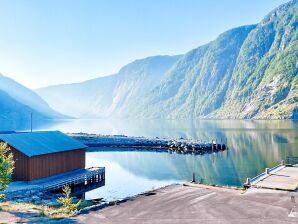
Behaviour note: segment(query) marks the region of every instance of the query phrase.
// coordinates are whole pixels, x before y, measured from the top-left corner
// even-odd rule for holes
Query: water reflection
[[[288,156],[298,155],[298,122],[289,120],[274,120],[270,121],[260,120],[253,121],[247,120],[155,120],[139,120],[135,121],[129,120],[113,120],[105,119],[91,120],[70,120],[58,123],[46,125],[40,129],[56,129],[68,132],[81,132],[107,134],[123,134],[131,136],[138,136],[176,138],[182,137],[192,139],[209,141],[215,139],[222,141],[228,140],[228,145],[230,148],[230,156],[237,158],[237,164],[241,164],[244,167],[251,166],[251,161],[254,160],[255,168],[259,171],[267,166],[271,166]]]
[[[107,134],[123,134],[135,136],[166,137],[182,137],[195,139],[204,138],[221,137],[220,133],[227,131],[253,131],[257,130],[259,131],[290,130],[297,129],[297,122],[288,120],[274,120],[270,121],[260,120],[253,121],[247,120],[123,120],[101,119],[79,119],[75,120],[60,120],[59,122],[46,125],[41,129],[57,129],[69,132],[81,132]]]
[[[87,153],[86,166],[102,166],[106,167],[105,180],[105,186],[99,188],[85,193],[85,197],[87,200],[94,199],[102,198],[107,201],[110,201],[124,198],[130,196],[159,187],[164,186],[170,184],[179,182],[179,179],[172,179],[171,180],[172,176],[167,177],[164,174],[165,179],[161,178],[150,178],[150,176],[143,175],[139,175],[139,174],[123,167],[123,163],[119,163],[115,160],[109,159],[111,155],[115,155],[117,158],[117,154],[120,153],[121,161],[125,163],[130,163],[133,167],[134,161],[130,159],[130,153],[139,153],[137,157],[141,157],[144,155],[143,152],[117,152],[113,153],[109,152],[91,152]],[[151,162],[158,164],[159,160]],[[150,169],[144,172],[150,173]],[[140,166],[139,169],[143,169]]]
[[[15,119],[17,120],[0,119],[0,132],[15,131],[29,131],[31,128],[31,123],[30,119],[19,119],[21,120]],[[47,129],[48,127],[52,127],[53,124],[58,124],[58,121],[56,120],[41,120],[33,118],[32,123],[33,130],[38,130]],[[63,120],[59,121],[63,123],[67,120],[62,121]]]
[[[107,167],[106,186],[99,191],[94,190],[87,194],[90,198],[100,195],[110,195],[115,198],[129,195],[147,190],[153,187],[191,179],[192,171],[195,170],[197,177],[205,183],[227,185],[240,186],[246,178],[254,176],[261,172],[267,167],[272,167],[288,156],[298,156],[298,122],[287,120],[259,121],[239,120],[195,120],[191,121],[171,120],[118,120],[102,119],[90,120],[69,120],[50,123],[43,123],[40,127],[35,126],[35,130],[60,130],[66,132],[82,132],[106,134],[121,134],[135,136],[177,138],[181,137],[190,139],[210,141],[212,139],[221,141],[228,140],[229,150],[215,154],[210,154],[201,156],[169,154],[165,153],[133,152],[91,152],[87,154],[87,164]],[[25,130],[28,126],[6,123],[6,127],[1,121],[0,130]]]
[[[100,189],[100,188],[105,186],[105,180],[101,180],[103,181],[93,182],[95,183],[90,183],[86,185],[80,185],[72,187],[72,188],[71,192],[73,196],[75,196],[80,199],[89,199],[87,198],[86,197],[86,192],[90,192],[96,189]],[[91,198],[94,199],[101,199],[101,197],[96,197],[98,198]]]

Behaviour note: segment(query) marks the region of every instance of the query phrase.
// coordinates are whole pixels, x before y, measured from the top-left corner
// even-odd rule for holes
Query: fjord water
[[[108,200],[121,198],[168,184],[191,180],[193,170],[198,180],[204,183],[209,184],[236,186],[241,186],[247,177],[252,177],[264,171],[266,167],[273,167],[288,156],[298,156],[298,122],[287,120],[258,120],[254,121],[246,120],[198,120],[194,121],[170,120],[112,120],[102,119],[90,120],[70,120],[36,125],[34,130],[60,130],[64,132],[81,132],[103,134],[122,134],[130,136],[161,137],[170,138],[183,138],[207,141],[214,140],[228,142],[229,150],[214,154],[194,155],[171,154],[167,153],[130,150],[100,148],[94,149],[87,153],[87,166],[106,166],[106,186],[87,193],[85,198],[97,198],[102,197]],[[9,124],[2,123],[0,130],[9,130]],[[25,130],[29,127],[23,124],[18,130]],[[18,129],[15,123],[11,129]]]

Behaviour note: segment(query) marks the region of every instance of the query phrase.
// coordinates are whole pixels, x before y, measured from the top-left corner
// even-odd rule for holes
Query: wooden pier
[[[103,167],[91,167],[89,168],[76,170],[53,176],[47,178],[43,178],[35,181],[32,181],[29,183],[30,185],[39,186],[39,188],[45,191],[52,191],[59,190],[63,188],[63,186],[68,185],[71,187],[80,186],[88,186],[86,185],[102,182],[106,181],[105,180],[105,168]]]

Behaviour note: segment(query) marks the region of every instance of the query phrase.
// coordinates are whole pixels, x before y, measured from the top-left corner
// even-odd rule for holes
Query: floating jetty
[[[81,133],[72,133],[68,135],[80,141],[89,147],[106,147],[129,148],[145,148],[159,151],[160,150],[169,152],[188,153],[210,153],[227,150],[227,141],[219,143],[217,140],[211,140],[210,142],[204,141],[198,141],[181,138],[179,139],[151,138],[139,137],[130,137],[122,135],[101,135]]]

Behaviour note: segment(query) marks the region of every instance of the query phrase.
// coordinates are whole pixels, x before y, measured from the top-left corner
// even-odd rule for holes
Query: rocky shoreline
[[[59,203],[55,200],[59,197],[63,195],[61,193],[57,193],[47,192],[37,189],[31,189],[29,190],[19,190],[7,192],[0,192],[5,194],[5,198],[0,199],[0,202],[24,203],[31,203],[37,205],[60,206],[59,205]]]

